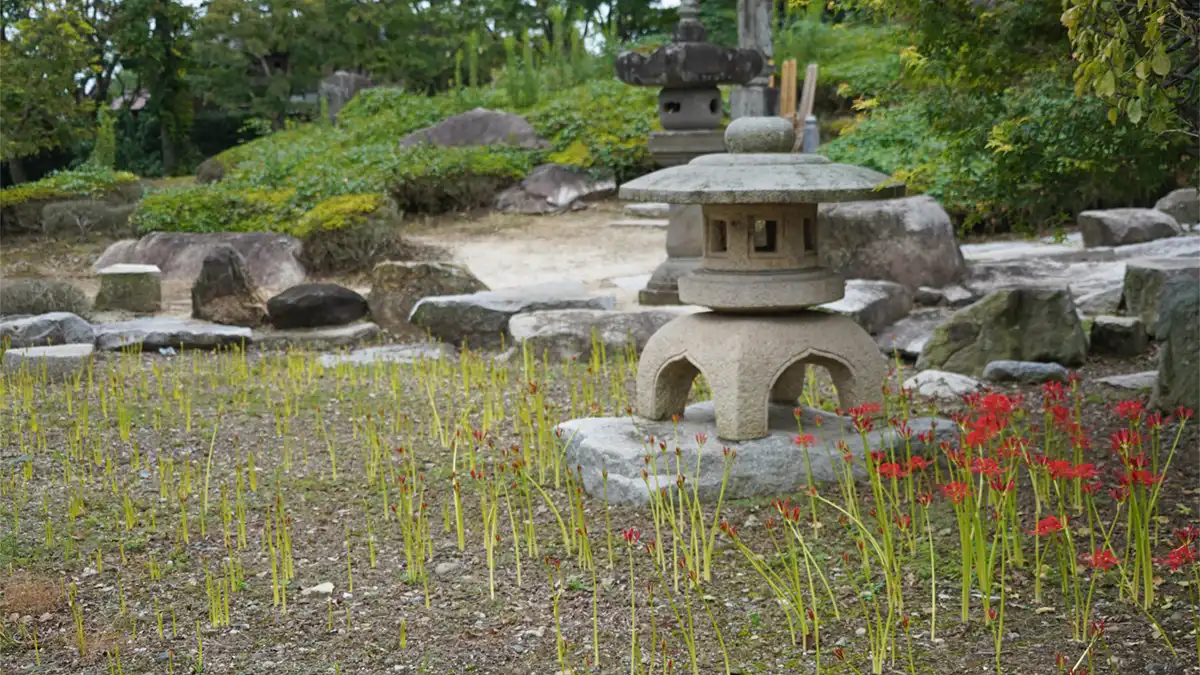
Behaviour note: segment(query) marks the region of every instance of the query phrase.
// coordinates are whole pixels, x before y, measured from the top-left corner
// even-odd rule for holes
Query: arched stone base
[[[637,388],[638,415],[658,421],[684,412],[691,383],[697,374],[703,373],[712,389],[718,437],[732,441],[760,438],[768,434],[768,404],[772,401],[793,401],[801,395],[807,364],[818,365],[829,370],[838,392],[840,408],[847,409],[866,403],[883,403],[882,389],[887,372],[887,363],[871,336],[853,321],[839,315],[815,311],[773,316],[748,316],[705,312],[683,316],[668,323],[650,338],[640,358]]]

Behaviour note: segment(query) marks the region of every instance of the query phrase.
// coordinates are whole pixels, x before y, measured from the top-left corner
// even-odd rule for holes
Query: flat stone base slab
[[[635,417],[584,418],[563,422],[556,429],[567,444],[564,461],[566,467],[581,467],[584,490],[595,497],[604,493],[603,471],[608,471],[607,493],[610,504],[647,504],[651,488],[675,486],[676,468],[673,439],[679,439],[683,471],[689,487],[696,476],[697,434],[706,434],[709,439],[700,454],[699,491],[702,499],[716,499],[720,492],[723,470],[723,446],[736,451],[724,498],[729,499],[775,496],[795,492],[807,483],[803,448],[793,442],[799,428],[791,406],[771,405],[769,417],[769,436],[749,441],[723,442],[717,439],[714,409],[711,401],[689,405],[678,426],[669,420],[657,422]],[[803,409],[800,421],[804,433],[816,441],[807,449],[814,482],[835,481],[844,461],[836,443],[844,439],[855,459],[855,475],[865,475],[864,445],[849,419],[814,409]],[[929,455],[929,449],[915,434],[934,429],[933,449],[941,441],[957,442],[957,429],[951,420],[934,418],[911,419],[913,453]],[[891,430],[869,432],[867,442],[873,450],[894,442],[902,454],[904,441]],[[667,452],[659,450],[659,440],[667,442]],[[643,468],[651,471],[648,480],[642,477]],[[648,454],[653,458],[650,466],[644,460]]]
[[[143,351],[167,348],[178,349],[189,349],[194,348],[207,349],[235,345],[249,345],[254,341],[251,328],[218,324],[199,320],[170,317],[148,317],[113,323],[94,325],[98,345],[101,350],[111,351],[140,345]]]
[[[347,346],[354,346],[378,339],[381,333],[380,328],[373,322],[360,322],[341,326],[291,329],[282,330],[274,329],[266,329],[253,332],[254,342],[260,349],[282,349],[290,346],[294,347],[316,349],[331,349]]]
[[[33,377],[40,378],[44,375],[50,380],[55,380],[67,378],[86,368],[94,353],[94,346],[89,343],[77,343],[61,345],[10,349],[4,352],[3,361],[4,370],[10,372],[24,372]]]
[[[611,227],[624,228],[633,228],[666,229],[669,223],[668,219],[638,218],[625,218],[611,221],[607,224]]]
[[[362,348],[347,352],[322,354],[317,361],[324,368],[333,368],[344,364],[354,366],[371,366],[376,364],[397,363],[411,363],[423,360],[435,360],[453,354],[453,349],[443,344],[418,344],[414,345],[396,345]]]

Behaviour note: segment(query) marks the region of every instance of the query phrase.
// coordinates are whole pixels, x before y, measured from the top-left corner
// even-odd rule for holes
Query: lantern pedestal
[[[888,368],[873,338],[849,318],[813,310],[786,314],[760,316],[705,312],[682,316],[665,325],[650,338],[639,360],[637,388],[637,411],[640,416],[658,421],[684,412],[695,375],[703,374],[713,393],[717,434],[722,440],[741,441],[768,435],[768,403],[775,402],[794,405],[803,392],[808,364],[824,367],[831,375],[838,392],[840,407],[847,410],[865,404],[883,404],[882,387]]]

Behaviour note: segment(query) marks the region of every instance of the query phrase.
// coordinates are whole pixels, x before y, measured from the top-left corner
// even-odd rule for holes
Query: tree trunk
[[[176,144],[173,136],[171,130],[172,125],[160,122],[160,134],[164,176],[174,176],[178,165],[178,160]]]
[[[19,157],[14,157],[8,160],[10,175],[14,184],[24,183],[28,181],[28,176],[23,163],[23,158]]]

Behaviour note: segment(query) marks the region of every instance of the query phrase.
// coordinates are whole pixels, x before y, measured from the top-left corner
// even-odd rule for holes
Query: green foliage
[[[901,73],[900,53],[903,46],[901,33],[895,26],[862,24],[858,25],[830,23],[807,17],[789,23],[774,36],[775,63],[780,63],[788,59],[796,59],[800,78],[808,62],[819,64],[818,78],[821,85],[836,88],[839,97],[874,96],[894,86]]]
[[[115,121],[111,113],[106,109],[102,109],[100,113],[96,133],[96,140],[88,160],[87,164],[92,167],[111,170],[116,168],[116,146]]]
[[[476,146],[445,148],[421,144],[404,149],[405,161],[399,162],[390,182],[390,193],[398,208],[404,211],[436,213],[470,209],[489,204],[499,190],[521,179],[533,167],[532,153],[501,146]]]
[[[333,197],[322,201],[298,219],[292,231],[295,236],[302,237],[316,231],[333,231],[347,229],[361,224],[384,205],[381,196],[370,194],[352,194]]]
[[[75,197],[99,197],[123,184],[138,181],[138,177],[131,173],[89,166],[74,170],[55,172],[38,181],[11,186],[0,190],[0,207],[12,207],[26,202]]]
[[[289,232],[300,212],[292,205],[296,193],[291,190],[242,190],[229,187],[223,183],[212,186],[193,186],[160,190],[144,197],[133,216],[132,221],[139,233],[158,231],[207,232],[247,232],[262,231]]]
[[[1178,0],[1146,0],[1139,2],[1093,2],[1089,0],[1064,0],[1063,24],[1067,27],[1078,64],[1075,73],[1076,93],[1091,92],[1112,105],[1107,115],[1113,123],[1121,114],[1134,124],[1146,123],[1153,131],[1180,130],[1194,137],[1200,136],[1200,89],[1195,85],[1200,73],[1200,14],[1195,3]]]
[[[3,26],[4,39],[0,39],[0,137],[0,159],[8,161],[59,148],[86,134],[94,102],[76,96],[76,75],[90,69],[96,60],[85,39],[92,27],[74,8],[47,7],[38,17],[18,20],[11,26]]]

